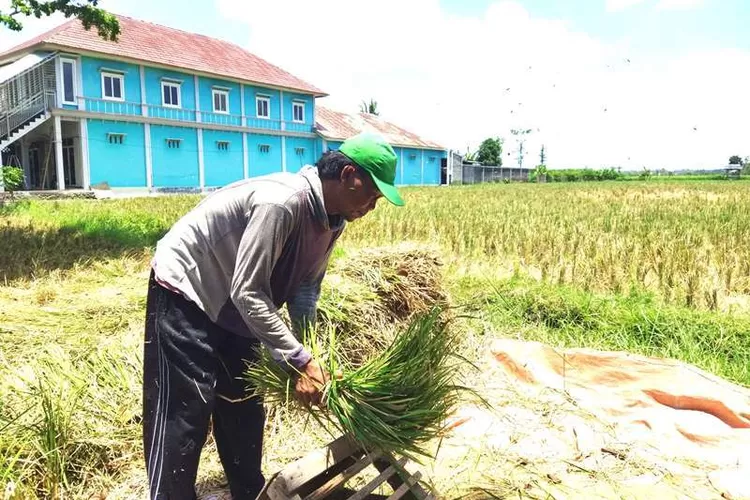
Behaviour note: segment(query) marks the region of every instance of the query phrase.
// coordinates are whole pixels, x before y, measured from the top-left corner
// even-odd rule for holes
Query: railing
[[[169,107],[157,105],[147,105],[147,116],[157,118],[179,121],[185,121],[196,122],[196,112],[193,110],[174,107]]]
[[[215,124],[231,126],[242,126],[242,117],[239,115],[233,115],[225,113],[205,112],[201,112],[201,122]]]
[[[282,121],[264,118],[250,117],[246,117],[247,126],[251,128],[267,130],[282,130]]]
[[[55,104],[55,100],[54,93],[41,92],[17,104],[11,112],[0,117],[0,141],[8,138],[12,133],[20,128],[24,125],[37,117],[42,115]]]
[[[90,112],[121,115],[142,115],[142,107],[140,103],[94,98],[77,97],[80,109],[80,103],[83,103],[83,109]]]
[[[31,67],[26,69],[0,85],[0,140],[6,139],[27,123],[56,105],[54,79],[54,67],[56,54],[50,54]]]
[[[111,100],[87,97],[77,97],[78,102],[83,104],[83,109],[90,112],[115,115],[121,115],[142,116],[144,104],[134,102]],[[314,128],[308,124],[253,117],[247,116],[245,120],[245,126],[249,128],[265,130],[301,132],[312,133]],[[196,110],[146,104],[147,117],[186,122],[197,122],[196,115]],[[208,112],[202,111],[200,122],[233,127],[242,127],[242,116],[223,113]]]
[[[312,132],[312,126],[308,124],[295,122],[288,122],[288,120],[285,124],[285,128],[287,131],[302,132],[308,132],[308,133]]]

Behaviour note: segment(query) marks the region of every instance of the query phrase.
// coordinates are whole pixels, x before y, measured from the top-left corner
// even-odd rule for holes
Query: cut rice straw
[[[440,437],[445,428],[446,419],[453,413],[464,395],[481,399],[475,392],[454,382],[462,367],[470,363],[457,354],[458,338],[443,320],[439,307],[413,319],[407,328],[398,334],[387,348],[360,367],[351,369],[345,359],[341,358],[334,331],[330,328],[324,342],[317,332],[309,330],[306,343],[313,355],[329,373],[341,373],[341,377],[333,377],[324,388],[324,408],[303,407],[294,400],[294,369],[286,370],[262,349],[257,361],[249,366],[245,376],[253,393],[262,396],[268,404],[300,407],[331,423],[343,433],[350,435],[368,451],[397,452],[413,460],[431,456],[426,445],[429,441]]]

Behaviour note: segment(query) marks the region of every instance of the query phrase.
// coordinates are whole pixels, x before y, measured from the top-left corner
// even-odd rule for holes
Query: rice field
[[[664,183],[647,182],[537,185],[498,185],[406,189],[407,208],[398,209],[384,205],[347,229],[334,263],[344,269],[356,250],[408,241],[435,248],[445,265],[444,281],[453,303],[469,311],[473,318],[460,324],[469,345],[479,352],[486,335],[512,335],[556,344],[623,349],[684,359],[737,382],[750,385],[750,182],[676,182]],[[144,481],[140,437],[140,374],[142,326],[149,258],[156,241],[179,216],[200,200],[196,195],[120,200],[23,201],[0,208],[0,490],[6,498],[140,498]],[[343,273],[332,272],[325,284],[321,305],[324,315],[354,330],[374,315],[412,300],[408,293],[396,302],[386,300],[393,285],[367,288],[342,278],[349,274],[370,279],[372,274],[350,269]],[[271,473],[327,438],[312,431],[288,441],[287,416],[277,415],[269,420],[265,469]],[[202,464],[202,481],[217,481],[221,470],[211,445]],[[383,321],[400,321],[396,313]]]

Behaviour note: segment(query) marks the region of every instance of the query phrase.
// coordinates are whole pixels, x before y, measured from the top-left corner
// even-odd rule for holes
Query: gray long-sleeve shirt
[[[311,357],[279,316],[277,309],[286,303],[293,323],[299,324],[313,320],[321,284],[331,252],[345,225],[342,217],[328,217],[324,206],[321,181],[315,168],[307,166],[297,174],[283,173],[237,182],[213,193],[178,221],[158,243],[153,262],[156,278],[164,286],[180,293],[196,304],[217,324],[239,335],[257,337],[269,350],[274,359],[288,362],[296,367],[303,366]]]

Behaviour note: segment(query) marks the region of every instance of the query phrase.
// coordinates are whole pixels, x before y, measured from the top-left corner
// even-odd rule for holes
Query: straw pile
[[[342,361],[357,367],[381,351],[392,341],[398,326],[416,314],[429,312],[435,306],[445,307],[448,303],[447,295],[442,284],[442,265],[436,251],[429,247],[405,244],[394,247],[372,249],[344,255],[336,260],[323,284],[323,291],[319,304],[319,325],[335,330]]]

